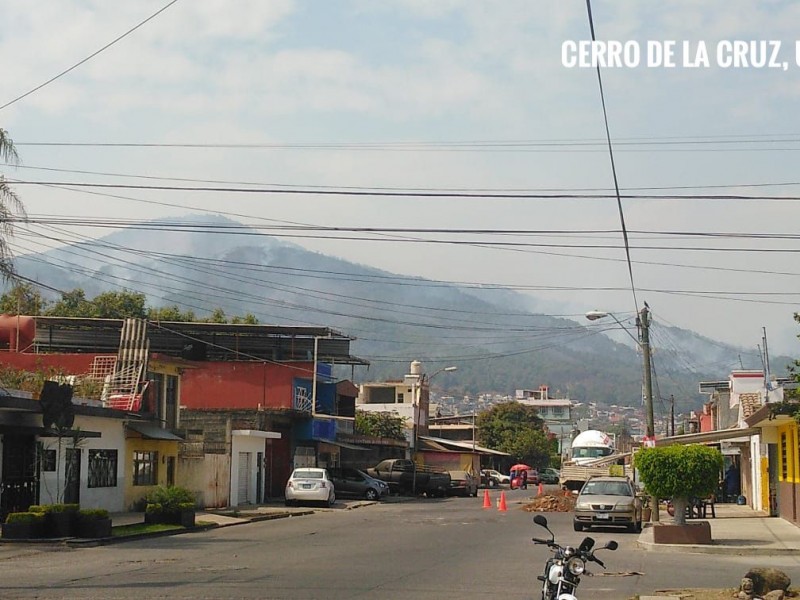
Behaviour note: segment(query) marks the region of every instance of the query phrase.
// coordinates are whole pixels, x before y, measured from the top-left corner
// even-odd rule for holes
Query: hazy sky
[[[631,314],[647,300],[656,320],[753,349],[766,326],[771,350],[800,356],[793,312],[797,310],[800,276],[797,254],[798,199],[623,198],[637,300],[633,297],[620,230],[620,214],[614,198],[492,198],[498,193],[609,195],[614,190],[596,70],[562,65],[563,42],[590,39],[586,3],[578,0],[316,0],[179,0],[139,29],[55,81],[0,110],[0,124],[18,144],[22,168],[1,167],[6,178],[25,181],[230,187],[282,185],[308,191],[316,186],[471,191],[484,197],[277,194],[117,189],[73,190],[23,184],[15,187],[32,218],[57,215],[98,219],[145,219],[210,211],[263,227],[285,224],[411,229],[398,235],[440,243],[390,242],[386,236],[347,232],[340,235],[381,241],[331,239],[331,232],[303,232],[323,239],[293,238],[305,247],[392,271],[443,280],[554,288],[532,291],[553,314],[578,314],[597,308]],[[794,54],[800,3],[742,0],[679,1],[605,0],[592,3],[597,38],[640,47],[640,66],[602,69],[619,185],[626,194],[800,196],[796,164],[800,149],[800,70]],[[36,5],[0,0],[0,54],[3,67],[2,106],[88,57],[166,5],[167,0],[113,3],[97,0],[43,0]],[[725,66],[733,40],[754,41],[739,58],[758,64],[781,41],[775,68]],[[647,67],[647,45],[676,40],[675,67]],[[701,43],[708,50],[709,66],[683,66],[683,40],[693,60]],[[418,232],[425,228],[456,230],[524,230],[525,234]],[[17,238],[17,253],[41,248],[28,233]],[[79,232],[100,237],[108,229],[84,228]],[[122,148],[107,144],[151,144]]]

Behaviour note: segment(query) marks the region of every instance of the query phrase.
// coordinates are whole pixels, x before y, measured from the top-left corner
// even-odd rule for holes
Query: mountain
[[[398,275],[310,251],[224,217],[203,215],[153,221],[117,230],[100,239],[81,242],[39,254],[17,257],[19,274],[64,291],[82,288],[90,299],[102,291],[125,289],[146,294],[150,306],[174,305],[203,317],[220,307],[230,316],[252,313],[263,323],[331,326],[355,337],[352,352],[371,361],[371,367],[351,373],[354,381],[401,378],[413,358],[423,361],[429,374],[446,365],[458,365],[458,373],[442,373],[435,385],[451,395],[490,393],[503,395],[548,384],[552,396],[606,404],[635,405],[641,402],[641,356],[632,339],[619,329],[606,328],[615,339],[573,320],[537,314],[541,301],[519,292],[448,284]],[[654,406],[673,395],[687,408],[699,406],[703,398],[698,395],[698,381],[725,379],[733,368],[762,368],[756,355],[684,330],[655,323],[650,327],[656,377]],[[772,365],[788,365],[789,357],[776,357]]]

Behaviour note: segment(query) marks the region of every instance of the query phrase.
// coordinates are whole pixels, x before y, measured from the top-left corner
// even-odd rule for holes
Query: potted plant
[[[193,494],[188,489],[178,486],[158,486],[146,496],[145,523],[162,523],[179,525],[192,528],[195,524],[195,513],[196,505]]]
[[[16,512],[8,514],[5,522],[2,526],[2,537],[8,539],[32,539],[42,537],[44,522],[44,514],[35,512],[26,511],[24,512]]]
[[[79,504],[52,504],[50,505],[33,505],[29,507],[29,511],[42,514],[44,517],[44,537],[52,537],[56,538],[71,537],[75,535],[76,521],[76,516],[79,509]]]
[[[96,538],[111,537],[112,527],[112,520],[107,510],[103,509],[82,509],[77,512],[76,527],[76,536],[83,538]]]

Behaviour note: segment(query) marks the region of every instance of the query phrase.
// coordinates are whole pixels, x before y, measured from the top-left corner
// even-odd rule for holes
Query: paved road
[[[407,598],[417,600],[450,600],[473,596],[523,600],[535,597],[538,576],[548,552],[529,543],[536,531],[531,514],[523,512],[515,501],[522,498],[522,492],[508,493],[509,510],[482,509],[482,498],[457,498],[366,506],[355,510],[331,510],[308,516],[254,523],[165,538],[157,538],[93,548],[23,549],[0,562],[2,598],[141,600],[155,598],[185,599],[226,598],[307,600],[330,599]],[[612,537],[620,543],[620,550],[605,555],[609,575],[585,578],[580,597],[597,600],[626,598],[668,587],[734,587],[745,570],[756,562],[752,557],[666,555],[643,552],[634,545],[637,536],[620,532],[592,532],[599,546]],[[570,514],[548,514],[558,537],[578,543],[582,535],[572,531]],[[800,582],[800,562],[794,557],[781,557],[775,564]]]

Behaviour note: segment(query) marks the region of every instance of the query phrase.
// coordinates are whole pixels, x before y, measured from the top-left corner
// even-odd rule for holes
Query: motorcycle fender
[[[567,593],[563,593],[559,595],[557,600],[578,600],[577,597],[571,594]]]

